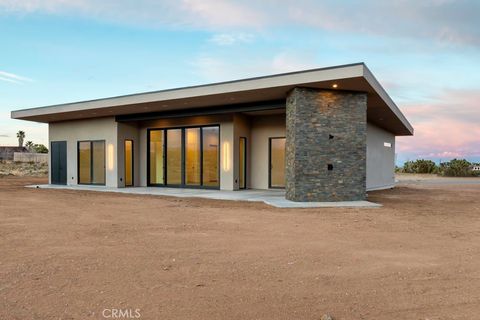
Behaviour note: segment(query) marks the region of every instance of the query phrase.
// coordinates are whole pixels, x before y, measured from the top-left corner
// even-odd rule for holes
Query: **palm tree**
[[[25,132],[20,130],[20,131],[17,132],[18,144],[19,142],[19,147],[22,147],[23,146],[23,142],[25,137]]]
[[[35,146],[33,142],[32,141],[28,141],[25,143],[25,147],[31,152],[33,151]]]

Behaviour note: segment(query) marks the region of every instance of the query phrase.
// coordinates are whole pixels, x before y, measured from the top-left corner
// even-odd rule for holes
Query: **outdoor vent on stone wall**
[[[333,169],[333,164],[328,164],[327,167],[328,171],[332,171]]]

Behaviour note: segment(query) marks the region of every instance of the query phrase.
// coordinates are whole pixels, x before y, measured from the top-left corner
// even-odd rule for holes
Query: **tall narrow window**
[[[149,179],[149,183],[154,185],[157,184],[165,184],[164,177],[164,130],[153,130],[149,132],[149,148],[150,152],[149,157],[149,170],[150,174]]]
[[[203,127],[203,148],[202,152],[203,158],[203,185],[209,187],[219,187],[220,183],[219,178],[219,127]]]
[[[182,185],[182,129],[166,129],[167,134],[166,159],[167,166],[166,167],[166,172],[167,184],[172,185]]]
[[[81,184],[91,184],[91,145],[90,141],[83,141],[78,143],[78,149],[79,159],[78,164],[79,174],[79,178],[78,182]]]
[[[78,183],[83,184],[105,184],[105,141],[82,141],[78,143]]]
[[[124,149],[125,155],[124,155],[125,177],[125,186],[133,186],[133,170],[134,166],[133,161],[133,140],[125,140]]]
[[[105,184],[105,141],[93,141],[92,144],[92,184]]]
[[[286,138],[270,138],[270,188],[285,188],[285,146]]]
[[[188,185],[200,185],[201,181],[201,141],[200,128],[186,128],[185,132],[185,183]]]
[[[244,137],[240,137],[239,144],[239,188],[242,189],[246,189],[246,160],[247,162],[246,155],[246,138]]]

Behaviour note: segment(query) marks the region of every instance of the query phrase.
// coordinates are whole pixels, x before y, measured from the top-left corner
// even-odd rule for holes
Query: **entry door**
[[[125,174],[125,185],[126,187],[131,186],[133,186],[133,182],[134,176],[133,177],[134,164],[133,159],[134,149],[133,140],[125,140],[124,150],[125,154],[124,156]]]
[[[285,188],[285,145],[286,139],[282,137],[283,138],[270,138],[269,149],[270,147],[269,154],[270,169],[269,176],[269,188]]]
[[[51,151],[50,149],[51,157],[51,183],[53,184],[66,185],[67,179],[67,145],[66,141],[56,141],[51,143]]]

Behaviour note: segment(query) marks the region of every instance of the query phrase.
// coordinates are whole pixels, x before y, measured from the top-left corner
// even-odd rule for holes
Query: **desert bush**
[[[453,159],[452,161],[446,162],[440,164],[440,174],[444,176],[461,177],[475,176],[477,174],[471,170],[471,163],[464,159]]]
[[[409,161],[405,162],[403,168],[402,172],[407,173],[420,173],[427,174],[436,173],[438,172],[438,168],[436,164],[432,161],[431,160],[419,159],[420,160],[413,161]]]

